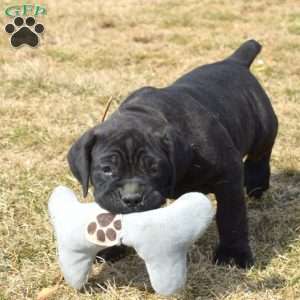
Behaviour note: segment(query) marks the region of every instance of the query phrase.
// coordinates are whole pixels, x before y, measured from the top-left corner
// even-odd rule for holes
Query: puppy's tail
[[[254,60],[261,50],[262,46],[255,40],[253,39],[245,42],[229,57],[228,56],[228,60],[234,61],[245,66],[249,68]]]

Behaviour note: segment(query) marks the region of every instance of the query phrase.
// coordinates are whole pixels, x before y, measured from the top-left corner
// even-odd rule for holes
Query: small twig
[[[105,110],[102,116],[101,123],[104,122],[108,111],[113,100],[113,99],[114,98],[110,97],[106,104]]]

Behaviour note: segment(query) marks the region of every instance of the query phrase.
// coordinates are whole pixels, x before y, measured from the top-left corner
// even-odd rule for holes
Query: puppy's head
[[[77,141],[73,145],[68,154],[68,160],[72,172],[82,185],[84,197],[88,193],[89,182],[94,186],[94,196],[97,203],[102,207],[114,213],[126,213],[142,211],[158,208],[165,202],[166,197],[170,197],[176,182],[187,167],[190,156],[183,142],[178,136],[173,134],[167,129],[163,132],[159,134],[154,134],[144,132],[136,128],[121,128],[113,131],[107,130],[106,126],[101,125],[88,131]]]

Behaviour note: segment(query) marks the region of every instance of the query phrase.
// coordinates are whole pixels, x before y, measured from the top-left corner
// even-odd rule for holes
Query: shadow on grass
[[[138,291],[142,294],[154,294],[154,290],[152,289],[145,265],[143,260],[141,259],[132,251],[130,255],[116,262],[112,263],[96,263],[95,267],[94,274],[89,280],[88,285],[87,283],[86,288],[89,292],[96,293],[113,293],[117,289],[120,294],[124,293],[125,298],[119,298],[122,299],[126,299],[126,295],[130,295],[130,290],[132,287],[136,293]],[[143,297],[140,299],[144,299]]]
[[[277,260],[287,256],[299,235],[300,227],[300,172],[296,170],[285,170],[281,172],[273,174],[271,180],[271,187],[260,200],[248,199],[249,225],[252,249],[256,257],[256,265],[250,270],[242,270],[232,266],[216,266],[211,263],[213,250],[217,242],[216,226],[213,224],[203,238],[196,242],[189,254],[189,271],[186,287],[181,297],[171,299],[221,299],[233,293],[246,291],[248,293],[262,292],[266,290],[277,290],[286,287],[289,281],[288,276],[285,272],[284,263],[289,264],[288,257],[277,270]],[[89,287],[96,292],[101,292],[105,289],[109,290],[109,286],[120,288],[134,287],[144,293],[153,293],[143,261],[135,255],[131,255],[113,264],[103,263],[100,271],[96,272],[89,282]]]

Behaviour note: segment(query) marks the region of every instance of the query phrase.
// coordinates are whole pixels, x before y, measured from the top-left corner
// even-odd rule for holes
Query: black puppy
[[[249,245],[246,207],[243,188],[245,184],[248,195],[258,197],[269,187],[271,152],[277,132],[277,120],[268,97],[261,86],[248,69],[262,47],[255,41],[251,40],[246,42],[229,57],[222,61],[197,68],[179,79],[169,86],[164,88],[145,87],[136,91],[126,99],[107,121],[89,130],[71,147],[68,157],[71,170],[82,185],[84,194],[87,194],[89,182],[94,186],[94,198],[102,207],[115,213],[127,213],[154,209],[160,207],[167,197],[175,198],[186,192],[195,191],[215,194],[217,199],[217,222],[220,238],[220,242],[215,253],[215,262],[220,263],[229,263],[232,258],[239,267],[246,267],[253,264],[253,259]]]

